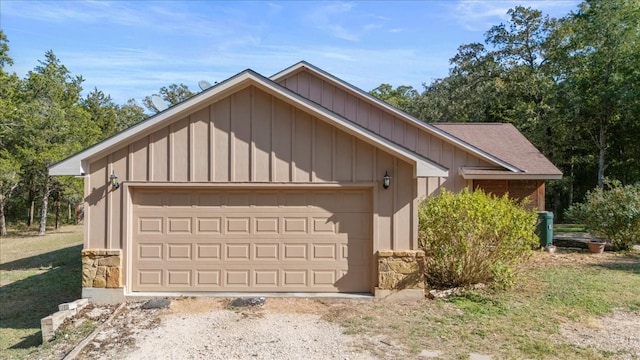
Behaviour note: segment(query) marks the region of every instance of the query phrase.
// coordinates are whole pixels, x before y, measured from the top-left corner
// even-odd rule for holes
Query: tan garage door
[[[339,292],[371,292],[372,229],[372,204],[370,190],[219,190],[192,190],[184,191],[168,190],[134,189],[133,197],[132,291],[170,291]]]

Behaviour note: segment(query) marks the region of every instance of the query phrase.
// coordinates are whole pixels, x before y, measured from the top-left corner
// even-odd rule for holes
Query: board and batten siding
[[[466,187],[471,187],[471,182],[464,179],[458,173],[459,168],[465,166],[490,166],[490,164],[471,153],[457,147],[429,133],[408,121],[399,117],[373,102],[366,99],[350,90],[322,78],[302,68],[284,78],[278,80],[279,84],[299,94],[372,131],[449,169],[449,178],[424,178],[418,179],[418,198],[435,194],[441,187],[451,191],[459,191]]]
[[[125,249],[122,206],[125,199],[123,188],[112,190],[108,184],[111,171],[117,174],[120,182],[167,184],[193,183],[208,186],[219,184],[255,184],[260,187],[278,184],[331,184],[362,185],[374,189],[374,249],[414,249],[417,245],[417,232],[415,200],[416,182],[413,166],[327,123],[308,114],[254,86],[249,86],[231,95],[194,110],[190,115],[173,121],[167,126],[142,134],[127,145],[103,157],[90,161],[88,181],[85,181],[87,201],[85,220],[85,248]],[[392,177],[392,186],[386,190],[379,184],[387,170]]]

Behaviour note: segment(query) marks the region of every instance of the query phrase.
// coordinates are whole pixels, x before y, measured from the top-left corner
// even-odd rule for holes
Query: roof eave
[[[517,173],[512,173],[510,174],[461,174],[464,179],[469,180],[557,180],[562,179],[562,174],[539,174]]]

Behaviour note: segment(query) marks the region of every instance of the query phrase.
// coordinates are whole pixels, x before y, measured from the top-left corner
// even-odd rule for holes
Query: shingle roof
[[[488,153],[520,169],[525,175],[547,175],[551,178],[561,178],[562,172],[556,167],[511,124],[505,123],[433,123],[432,125],[458,138],[463,141]],[[485,168],[464,168],[461,173],[468,176],[493,175],[507,174],[504,170]]]

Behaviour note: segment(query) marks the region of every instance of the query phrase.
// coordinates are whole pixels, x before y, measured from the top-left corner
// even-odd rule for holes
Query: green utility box
[[[541,247],[547,247],[553,245],[553,219],[554,217],[553,212],[541,211],[538,214],[538,221],[536,229],[536,232],[540,239],[540,243]]]

